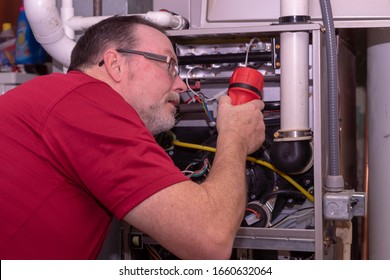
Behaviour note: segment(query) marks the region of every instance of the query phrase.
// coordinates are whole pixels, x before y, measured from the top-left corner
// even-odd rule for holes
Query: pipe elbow
[[[56,0],[42,0],[38,1],[34,0],[25,0],[24,5],[27,17],[33,33],[36,39],[49,54],[63,65],[68,67],[70,63],[70,55],[72,50],[76,43],[66,35],[64,29],[56,4]]]
[[[35,36],[41,39],[49,37],[61,38],[63,33],[64,33],[62,23],[56,4],[55,0],[36,1],[32,0],[25,0],[24,4],[26,15],[33,31]]]
[[[274,166],[275,166],[280,170],[286,173],[291,174],[297,174],[302,173],[307,170],[310,166],[312,162],[313,154],[311,145],[310,140],[302,140],[298,141],[287,141],[273,142],[270,153],[271,160]]]

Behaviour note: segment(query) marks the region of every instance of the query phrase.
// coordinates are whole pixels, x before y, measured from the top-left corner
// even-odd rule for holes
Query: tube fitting
[[[311,142],[310,140],[302,140],[296,141],[273,142],[270,153],[272,164],[282,171],[289,174],[300,174],[305,172],[312,166],[313,162],[313,154]]]

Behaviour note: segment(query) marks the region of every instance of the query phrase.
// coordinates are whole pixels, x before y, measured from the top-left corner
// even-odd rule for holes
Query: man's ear
[[[123,61],[118,53],[118,52],[113,49],[110,49],[105,52],[104,57],[104,62],[103,66],[105,67],[107,72],[111,77],[114,81],[119,82],[121,79],[123,71],[122,67],[121,69],[122,63]]]

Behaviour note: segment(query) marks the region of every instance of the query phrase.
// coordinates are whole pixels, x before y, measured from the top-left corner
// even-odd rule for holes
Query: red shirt
[[[123,98],[106,84],[80,72],[73,71],[67,74],[57,73],[40,77],[23,84],[0,96],[0,259],[91,259],[96,258],[105,239],[113,214],[120,220],[133,208],[150,196],[164,188],[187,179],[180,171],[146,128],[136,112]]]

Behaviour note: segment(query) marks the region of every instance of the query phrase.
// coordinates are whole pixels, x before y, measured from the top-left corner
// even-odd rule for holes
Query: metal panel
[[[207,2],[207,19],[209,22],[228,21],[272,21],[276,19],[280,16],[280,1],[264,0],[242,0],[238,2],[234,0],[208,0],[203,2]],[[368,2],[365,0],[353,0],[348,1],[342,0],[333,0],[331,3],[335,20],[345,20],[350,19],[354,20],[359,19],[384,19],[389,17],[390,2],[386,0],[375,0]],[[310,1],[309,12],[312,19],[317,20],[321,19],[321,13],[319,1]]]
[[[280,14],[280,1],[266,0],[243,0],[239,1],[233,0],[189,0],[185,1],[175,0],[153,0],[153,9],[159,9],[164,8],[169,9],[178,13],[190,20],[191,28],[229,27],[240,26],[268,25],[278,21]],[[375,0],[371,1],[361,0],[332,0],[332,5],[333,15],[335,19],[335,27],[340,28],[354,28],[390,26],[390,16],[388,11],[390,10],[390,2],[386,0]],[[321,22],[321,13],[319,1],[310,1],[310,15],[313,21],[317,22]]]
[[[117,1],[102,0],[102,14],[105,15],[124,14],[128,13],[128,0],[115,0]],[[93,16],[93,1],[75,0],[73,3],[75,11],[75,15],[78,16]],[[60,8],[60,5],[56,5],[59,6]]]
[[[315,230],[284,229],[275,229],[253,228],[240,228],[236,236],[234,247],[237,248],[263,249],[270,250],[281,250],[304,251],[315,252]]]

